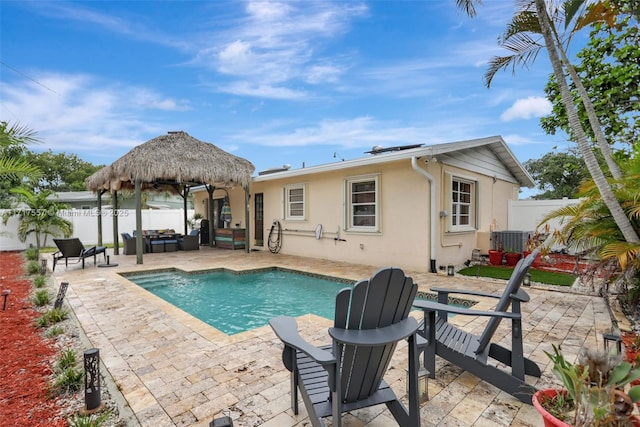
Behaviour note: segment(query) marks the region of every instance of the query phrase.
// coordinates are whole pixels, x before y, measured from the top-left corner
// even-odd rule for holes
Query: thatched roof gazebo
[[[141,217],[141,191],[167,191],[181,195],[184,200],[185,235],[187,231],[187,198],[190,188],[205,185],[211,199],[215,188],[229,188],[240,186],[245,189],[245,214],[248,220],[248,188],[251,176],[255,169],[252,163],[245,159],[232,155],[209,143],[201,141],[182,131],[175,131],[157,137],[137,146],[112,164],[101,169],[85,180],[87,189],[98,193],[99,209],[101,205],[101,194],[108,191],[112,193],[113,207],[117,210],[117,192],[123,190],[134,190],[136,199],[136,219],[137,239],[136,250],[139,264],[141,264],[143,248]],[[114,215],[114,252],[118,253],[117,215]],[[99,238],[101,241],[102,233],[101,216],[99,216]],[[250,248],[247,241],[244,248]],[[213,235],[213,230],[208,234]]]

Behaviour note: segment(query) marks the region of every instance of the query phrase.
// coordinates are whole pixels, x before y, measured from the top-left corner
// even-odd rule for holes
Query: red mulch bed
[[[32,289],[32,281],[24,276],[25,259],[21,253],[13,252],[0,252],[0,287],[12,291],[7,299],[6,309],[2,310],[2,296],[0,299],[0,426],[17,426],[33,427],[46,426],[63,427],[69,425],[61,413],[62,408],[57,407],[55,399],[48,396],[52,372],[51,364],[55,357],[56,351],[51,340],[43,337],[42,331],[35,326],[34,321],[40,314],[33,307],[30,300]]]
[[[549,254],[539,262],[534,262],[533,268],[549,271],[576,274],[583,273],[589,264],[588,261],[582,260],[581,259],[577,260],[577,268],[576,265],[576,257],[572,255],[562,254]]]

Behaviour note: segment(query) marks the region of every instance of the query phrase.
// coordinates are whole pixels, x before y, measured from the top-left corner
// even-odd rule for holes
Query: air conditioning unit
[[[497,249],[501,248],[506,251],[519,252],[523,252],[526,248],[526,244],[529,236],[534,234],[534,231],[511,231],[508,230],[504,231],[493,231],[491,237],[491,249]]]

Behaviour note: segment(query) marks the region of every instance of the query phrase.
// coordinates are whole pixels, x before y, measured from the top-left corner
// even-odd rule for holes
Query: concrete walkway
[[[212,419],[226,413],[233,417],[235,426],[251,426],[284,427],[309,425],[303,406],[301,414],[294,416],[290,408],[289,374],[281,362],[282,345],[268,326],[231,336],[222,333],[128,281],[117,273],[139,272],[173,267],[186,271],[220,268],[243,270],[278,266],[307,272],[356,280],[367,278],[381,266],[363,266],[260,252],[249,252],[203,248],[197,251],[145,254],[143,265],[136,265],[136,256],[110,256],[110,262],[120,264],[111,268],[97,268],[88,260],[84,271],[79,264],[57,266],[54,276],[58,282],[70,282],[66,302],[75,313],[92,346],[100,349],[101,359],[141,425],[145,427],[186,426],[207,427]],[[582,347],[603,347],[602,333],[611,329],[611,318],[602,298],[579,294],[534,288],[527,288],[532,300],[523,305],[525,354],[537,362],[544,371],[541,379],[528,377],[528,381],[541,388],[556,383],[544,351],[550,351],[552,344],[561,345],[565,354],[576,356]],[[437,378],[429,381],[429,400],[421,406],[422,426],[540,426],[542,417],[531,407],[437,357]],[[456,276],[452,277],[407,271],[426,293],[433,285],[486,291],[500,294],[505,282]],[[384,405],[345,416],[345,425],[375,427],[397,425]],[[313,315],[299,317],[301,334],[314,343],[327,343],[330,321]],[[400,345],[396,351],[392,365],[385,378],[399,396],[405,396],[406,347]],[[470,331],[481,331],[487,319],[457,316],[451,321]],[[495,338],[509,343],[510,333],[508,322],[503,322]],[[473,308],[490,309],[496,301],[473,298],[479,303]]]

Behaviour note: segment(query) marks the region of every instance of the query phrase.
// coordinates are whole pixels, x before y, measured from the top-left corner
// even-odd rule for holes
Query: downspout
[[[417,157],[411,157],[411,165],[414,170],[415,171],[423,176],[429,181],[430,189],[430,254],[431,258],[430,263],[430,269],[431,273],[437,273],[436,262],[436,239],[435,237],[437,232],[435,218],[437,218],[435,210],[436,210],[436,205],[435,182],[434,177],[425,170],[417,165]]]

